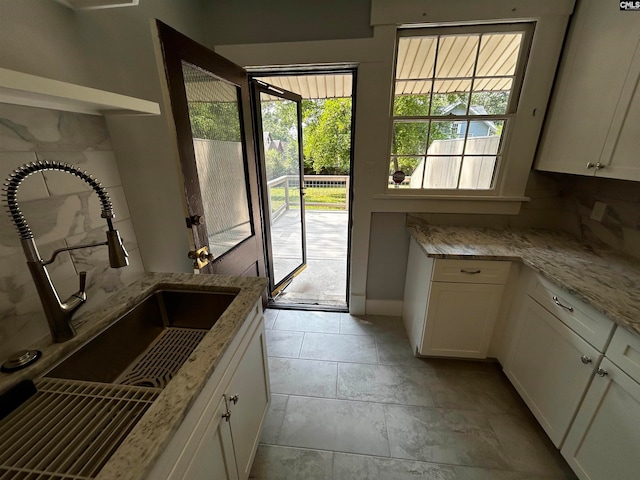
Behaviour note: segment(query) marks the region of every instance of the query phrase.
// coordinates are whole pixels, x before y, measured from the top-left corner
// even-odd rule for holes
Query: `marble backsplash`
[[[561,195],[564,205],[565,218],[571,219],[566,225],[565,229],[581,238],[592,240],[598,240],[617,250],[622,251],[640,259],[640,182],[557,174],[553,176],[561,186]],[[605,203],[606,207],[603,218],[599,221],[592,219],[591,215],[595,202]]]
[[[3,182],[14,169],[26,163],[41,160],[54,160],[71,164],[89,173],[98,180],[110,195],[116,216],[114,226],[119,230],[129,254],[130,266],[120,269],[109,268],[107,247],[98,247],[63,253],[49,267],[50,276],[63,300],[78,289],[78,272],[87,271],[87,303],[81,309],[100,303],[109,295],[142,276],[144,270],[119,173],[104,117],[4,104],[0,104],[0,177]],[[19,187],[17,197],[25,217],[33,232],[41,257],[47,260],[55,249],[86,243],[105,240],[106,222],[100,216],[101,210],[98,197],[86,183],[71,175],[54,171],[31,174]],[[15,351],[37,343],[50,343],[49,329],[22,250],[16,229],[3,207],[0,217],[0,362]]]

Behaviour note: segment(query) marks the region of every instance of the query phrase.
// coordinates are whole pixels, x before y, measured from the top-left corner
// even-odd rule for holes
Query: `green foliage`
[[[411,175],[422,159],[418,155],[424,155],[432,143],[436,140],[444,140],[456,138],[455,118],[443,117],[443,121],[435,120],[410,120],[395,123],[392,144],[392,154],[403,156],[393,158],[390,167],[390,174],[399,169],[407,175]],[[406,117],[427,116],[430,111],[432,115],[439,115],[447,106],[461,102],[464,106],[468,100],[468,94],[451,93],[447,94],[434,94],[432,98],[431,110],[429,108],[429,95],[399,95],[394,98],[394,115]],[[502,114],[506,113],[509,96],[509,91],[499,92],[475,92],[472,96],[472,105],[480,105],[484,106],[488,114]],[[498,123],[498,130],[495,134],[500,135],[503,123]]]
[[[316,100],[314,105],[307,104],[307,113],[305,117],[304,144],[304,151],[306,159],[312,166],[315,173],[340,174],[348,174],[350,170],[351,126],[351,107],[352,103],[350,98],[334,98],[323,100]]]
[[[236,102],[190,102],[188,105],[192,134],[194,138],[214,140],[240,142],[240,129],[238,108]]]
[[[319,210],[344,210],[344,205],[346,201],[346,187],[307,187],[305,195],[306,210],[312,209]],[[271,195],[271,199],[272,211],[275,211],[285,204],[285,191],[284,187],[275,187],[270,189]],[[293,199],[292,196],[298,194],[298,190],[290,189],[290,203]],[[315,206],[311,203],[334,204],[332,205],[321,205]],[[299,208],[299,205],[290,205],[290,208]]]

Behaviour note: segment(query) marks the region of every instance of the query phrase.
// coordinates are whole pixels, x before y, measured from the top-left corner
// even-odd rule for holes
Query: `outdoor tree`
[[[313,169],[316,173],[349,174],[351,143],[351,98],[332,98],[334,99],[318,100],[313,107],[308,107],[310,111],[305,120],[304,152],[306,158],[312,162]]]
[[[469,98],[468,93],[435,93],[431,95],[397,95],[394,100],[394,115],[408,118],[394,124],[392,147],[392,154],[400,156],[394,157],[390,170],[402,170],[406,175],[411,175],[433,142],[437,140],[445,140],[457,138],[457,119],[443,116],[443,120],[413,120],[412,117],[421,116],[438,115],[451,105],[460,104],[466,107]],[[471,105],[483,106],[488,114],[502,114],[506,112],[509,95],[508,91],[496,92],[474,92],[471,99]],[[498,135],[503,125],[498,124]]]
[[[238,108],[236,102],[189,102],[188,105],[192,134],[194,138],[225,141],[232,141],[236,142],[240,141],[240,129]]]

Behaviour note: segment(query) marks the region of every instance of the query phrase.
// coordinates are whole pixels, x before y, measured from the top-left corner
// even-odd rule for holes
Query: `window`
[[[430,190],[490,190],[494,188],[500,165],[503,161],[511,122],[517,113],[517,105],[530,39],[531,26],[526,24],[476,26],[475,27],[415,29],[401,30],[398,40],[392,120],[392,141],[389,172],[389,189],[404,188]]]

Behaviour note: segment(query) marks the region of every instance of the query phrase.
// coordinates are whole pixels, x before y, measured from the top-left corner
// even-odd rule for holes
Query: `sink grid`
[[[165,329],[152,345],[138,360],[134,362],[132,367],[123,373],[114,383],[125,385],[159,388],[163,389],[184,363],[208,331],[188,328],[172,328]]]
[[[0,480],[54,479],[59,480],[75,479],[81,480],[94,478],[160,393],[160,389],[43,378],[35,381],[38,392],[10,415],[0,422]]]

